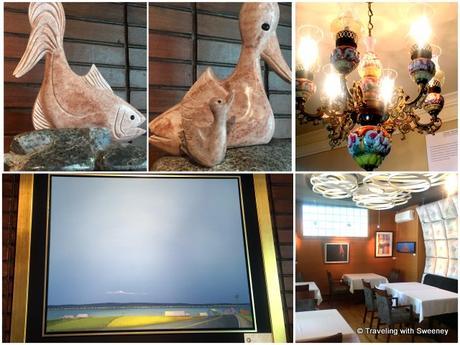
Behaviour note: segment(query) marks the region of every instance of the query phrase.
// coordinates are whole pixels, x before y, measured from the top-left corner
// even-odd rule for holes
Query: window
[[[368,237],[368,210],[363,208],[330,206],[307,204],[303,205],[303,236],[350,237]]]

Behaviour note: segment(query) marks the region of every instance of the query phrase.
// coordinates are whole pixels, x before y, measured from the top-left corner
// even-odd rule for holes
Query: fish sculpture
[[[189,112],[185,111],[182,118],[182,126],[183,130],[180,134],[181,144],[181,150],[198,163],[206,167],[212,167],[222,162],[225,157],[227,145],[227,119],[228,111],[233,101],[233,95],[231,92],[226,99],[220,98],[214,98],[202,108],[191,108]],[[214,120],[211,124],[203,127],[198,126],[195,120],[197,116],[197,110],[200,115],[209,111]]]
[[[239,147],[269,143],[272,138],[275,127],[274,115],[265,91],[261,72],[260,57],[264,60],[279,76],[287,82],[291,82],[291,70],[283,58],[276,33],[279,17],[279,8],[277,3],[244,3],[240,12],[239,19],[242,47],[238,63],[234,71],[227,79],[219,80],[210,68],[205,71],[183,98],[181,102],[152,120],[149,125],[149,142],[155,147],[173,155],[180,155],[191,151],[181,141],[180,134],[183,130],[184,116],[191,113],[190,109],[195,108],[193,119],[186,119],[198,123],[211,123],[214,119],[210,112],[200,112],[199,109],[208,104],[211,99],[224,97],[231,92],[234,98],[228,110],[227,147]],[[197,151],[199,147],[194,147],[193,152]],[[202,138],[203,145],[206,141]],[[203,146],[203,150],[208,150]]]
[[[116,95],[94,64],[85,76],[79,76],[72,71],[67,61],[63,46],[63,39],[65,28],[65,13],[61,3],[30,2],[28,15],[31,27],[31,31],[26,49],[19,63],[12,74],[18,79],[29,71],[45,56],[45,68],[43,81],[33,108],[32,120],[35,129],[104,127],[110,129],[113,138],[120,141],[129,141],[147,132],[137,126],[145,122],[145,116],[128,103]]]

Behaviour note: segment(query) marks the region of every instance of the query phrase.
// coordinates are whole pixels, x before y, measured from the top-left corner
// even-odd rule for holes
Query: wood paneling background
[[[292,174],[273,174],[267,176],[268,189],[269,193],[272,219],[272,223],[274,227],[274,236],[276,244],[278,268],[280,278],[287,332],[288,342],[292,342],[293,336],[293,241],[293,178]]]
[[[66,16],[66,27],[64,39],[64,49],[71,68],[78,74],[86,74],[94,63],[117,95],[128,101],[146,115],[147,73],[147,11],[145,3],[63,3]],[[18,79],[11,75],[26,48],[30,26],[27,13],[28,3],[8,3],[4,3],[4,150],[9,152],[9,145],[13,136],[22,132],[33,130],[31,112],[43,77],[44,58],[26,75]],[[144,136],[135,141],[144,146],[146,138]]]
[[[301,204],[298,203],[296,207],[296,270],[301,273],[306,281],[315,281],[323,295],[328,295],[329,291],[326,271],[330,271],[335,279],[340,279],[343,274],[348,273],[376,273],[387,277],[392,269],[397,267],[393,258],[375,258],[375,232],[377,231],[378,219],[378,211],[369,211],[369,235],[367,238],[345,237],[301,237],[302,230]],[[349,263],[345,264],[324,264],[324,243],[328,242],[342,242],[349,243]],[[380,227],[381,231],[396,231],[396,225],[394,221],[395,211],[381,211],[380,216]],[[393,247],[393,255],[395,255],[395,247]],[[395,241],[395,235],[393,239]]]
[[[241,42],[238,23],[238,19],[241,3],[149,3],[149,116],[151,120],[155,117],[180,101],[190,87],[207,67],[212,67],[218,77],[224,78],[229,75],[236,65],[239,56]],[[263,61],[262,68],[266,90],[273,108],[276,119],[275,138],[291,138],[291,88],[289,84],[281,80],[274,72],[267,69],[267,65]],[[291,3],[280,3],[280,21],[277,32],[280,43],[285,60],[291,65]]]
[[[12,301],[13,289],[14,265],[15,255],[17,212],[18,203],[19,181],[19,175],[10,175],[2,174],[2,181],[3,190],[2,201],[2,285],[3,289],[2,294],[2,342],[10,342],[11,318]]]

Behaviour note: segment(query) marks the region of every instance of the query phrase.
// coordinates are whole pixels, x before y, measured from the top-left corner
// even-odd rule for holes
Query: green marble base
[[[14,137],[10,148],[10,152],[5,154],[5,164],[10,171],[85,171],[102,170],[106,171],[117,170],[146,170],[146,150],[142,148],[132,145],[112,142],[110,131],[105,128],[77,128],[73,129],[48,129],[22,133]]]
[[[291,139],[273,139],[269,144],[228,149],[224,162],[212,168],[206,168],[199,165],[197,163],[191,162],[189,158],[184,156],[180,157],[172,156],[163,157],[154,162],[150,170],[153,171],[291,171]]]

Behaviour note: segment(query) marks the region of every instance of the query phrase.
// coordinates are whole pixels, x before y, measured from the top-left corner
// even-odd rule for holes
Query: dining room
[[[457,187],[457,173],[361,173],[318,173],[314,174],[298,174],[296,179],[295,336],[297,342],[457,342],[458,308],[457,232],[458,212]]]

